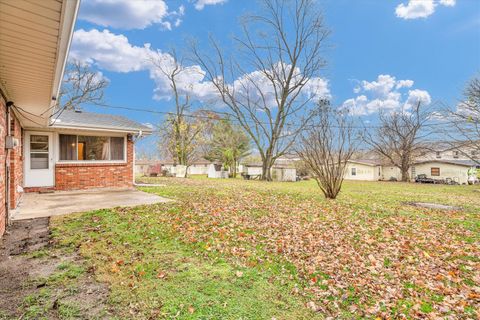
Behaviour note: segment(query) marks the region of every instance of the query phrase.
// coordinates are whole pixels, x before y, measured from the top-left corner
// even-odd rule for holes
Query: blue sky
[[[466,82],[480,71],[480,0],[326,0],[317,2],[324,9],[326,26],[332,31],[325,53],[328,64],[321,76],[329,84],[327,89],[335,105],[346,105],[357,110],[357,114],[373,121],[380,108],[395,108],[415,98],[430,102],[441,101],[451,105],[455,105]],[[116,1],[114,5],[104,0],[82,0],[71,51],[71,56],[89,63],[109,79],[110,85],[104,98],[109,105],[170,111],[174,105],[168,99],[168,93],[162,92],[162,80],[153,76],[141,58],[149,50],[159,50],[164,52],[173,47],[180,52],[186,49],[186,39],[196,38],[207,52],[208,34],[212,35],[228,48],[232,46],[231,35],[239,33],[238,19],[243,14],[256,11],[258,5],[255,0],[198,0]],[[163,116],[146,113],[87,106],[89,111],[104,112],[124,115],[141,122],[160,123]],[[160,91],[161,99],[154,98],[154,90]]]

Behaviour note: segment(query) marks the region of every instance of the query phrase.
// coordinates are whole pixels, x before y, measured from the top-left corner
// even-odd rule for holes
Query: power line
[[[166,115],[175,116],[176,114],[175,112],[161,111],[149,109],[132,107],[122,106],[116,106],[105,104],[98,104],[98,106],[106,108],[116,109],[120,109],[132,111],[142,112],[161,115]],[[190,114],[185,114],[181,116],[193,118],[218,121],[223,120],[225,119],[206,115]],[[448,122],[444,122],[425,124],[422,126],[426,127],[432,127],[436,126],[452,124],[457,123],[453,121],[449,121]],[[362,129],[365,128],[383,128],[379,125],[363,125],[361,126],[351,126],[349,127]],[[270,125],[270,122],[253,121],[256,123],[264,125]],[[229,115],[225,113],[220,113],[215,111],[208,110],[209,112],[214,113],[218,115]],[[287,126],[293,126],[296,124],[290,123],[286,123]],[[241,122],[237,119],[229,119],[235,122]]]
[[[176,112],[162,111],[146,108],[142,108],[123,106],[116,106],[108,104],[95,104],[97,106],[105,108],[126,110],[161,115],[175,116]],[[215,114],[216,116],[203,115],[197,114],[183,114],[182,116],[196,119],[200,119],[217,121],[224,120],[223,116],[228,115],[227,113],[208,110],[202,110]],[[49,118],[57,115],[51,124],[52,126],[66,109],[67,107],[63,106],[50,115]],[[423,127],[428,127],[443,126],[457,123],[454,121],[443,122],[424,124]],[[44,119],[43,114],[47,111],[53,108],[52,106],[46,110],[40,115],[36,115],[20,107],[15,106],[17,110],[39,118]],[[356,125],[357,126],[349,126],[350,128],[365,129],[376,129],[383,127],[379,125],[364,125],[360,126]],[[270,122],[256,121],[252,119],[248,119],[243,121],[251,124],[266,125],[270,125]],[[291,123],[284,124],[289,127],[296,126],[298,124]],[[40,124],[27,117],[22,113],[25,118],[37,124]],[[229,119],[234,122],[241,123],[241,121],[237,119]],[[331,126],[337,128],[340,126]],[[158,129],[158,125],[155,125]]]

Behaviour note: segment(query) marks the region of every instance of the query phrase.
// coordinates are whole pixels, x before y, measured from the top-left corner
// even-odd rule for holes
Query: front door
[[[25,138],[25,166],[24,187],[49,187],[54,185],[54,172],[53,149],[53,133],[37,132],[27,132]]]

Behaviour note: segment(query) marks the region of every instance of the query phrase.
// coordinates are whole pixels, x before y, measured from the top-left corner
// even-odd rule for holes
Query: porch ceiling
[[[0,0],[0,85],[8,100],[13,101],[18,108],[15,112],[25,127],[37,127],[47,125],[51,110],[59,91],[65,63],[72,34],[79,2],[78,0]]]

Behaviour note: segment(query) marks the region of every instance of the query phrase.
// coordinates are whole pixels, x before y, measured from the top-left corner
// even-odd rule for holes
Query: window
[[[124,160],[124,137],[87,136],[83,135],[65,135],[61,134],[59,138],[60,146],[60,160],[98,161],[115,160]]]
[[[436,158],[439,158],[437,159],[441,158],[441,152],[437,151],[436,154]]]
[[[351,168],[351,174],[352,176],[356,176],[356,168]]]
[[[436,167],[432,167],[431,170],[431,176],[440,176],[440,168]]]
[[[476,157],[478,154],[479,153],[475,150],[473,150],[471,151],[471,155],[473,158],[477,158]]]
[[[453,151],[453,158],[457,159],[459,156],[459,151]]]
[[[30,169],[49,169],[49,136],[45,135],[30,135]]]

